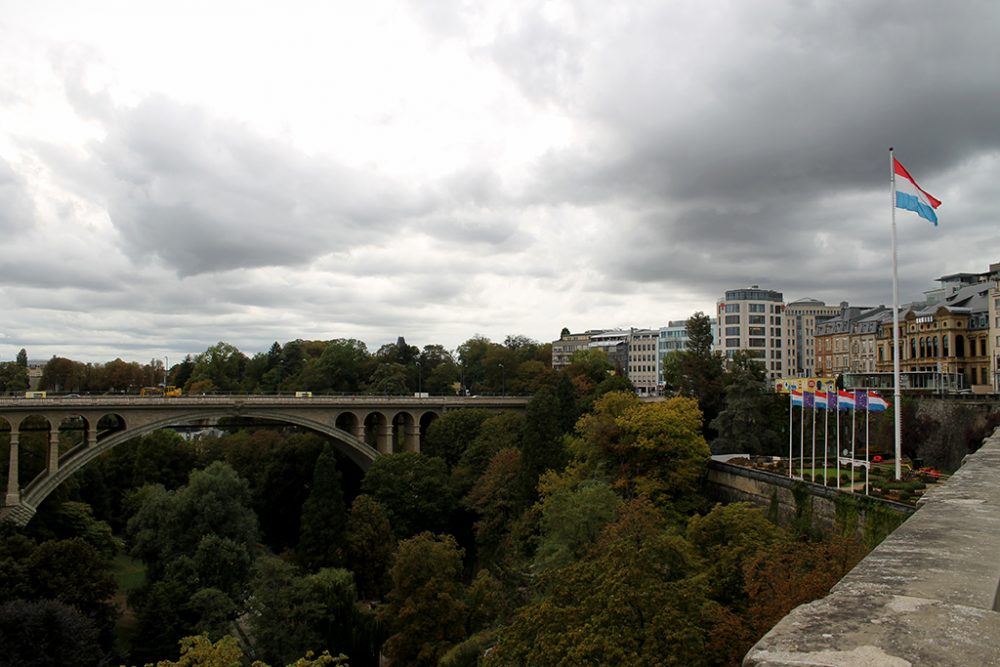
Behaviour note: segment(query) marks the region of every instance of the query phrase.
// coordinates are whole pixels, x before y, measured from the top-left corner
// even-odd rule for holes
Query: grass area
[[[127,603],[127,595],[144,584],[146,570],[145,565],[140,561],[132,558],[124,553],[118,553],[113,561],[113,575],[118,585],[118,590],[114,598],[114,602],[122,611],[117,624],[116,631],[121,648],[127,650],[136,631],[136,621],[134,613]]]

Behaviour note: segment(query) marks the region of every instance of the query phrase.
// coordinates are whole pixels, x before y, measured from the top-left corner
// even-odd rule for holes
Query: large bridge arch
[[[227,417],[246,417],[296,425],[332,438],[336,447],[365,471],[379,454],[405,450],[419,452],[421,438],[432,420],[451,410],[474,407],[492,410],[524,409],[528,399],[524,397],[468,397],[308,396],[211,396],[168,398],[125,396],[88,396],[84,397],[20,398],[0,398],[0,431],[6,424],[10,435],[7,488],[0,517],[24,525],[31,519],[37,506],[59,485],[94,459],[125,441],[160,429]],[[19,438],[25,424],[36,419],[46,422],[50,441],[45,469],[22,488],[19,479]],[[62,442],[60,424],[78,417],[85,437],[78,444]]]
[[[15,521],[23,524],[27,522],[47,496],[73,475],[98,457],[125,442],[162,429],[225,417],[239,416],[239,410],[200,411],[173,415],[145,422],[132,426],[127,419],[117,414],[113,414],[124,422],[124,429],[117,430],[91,444],[87,440],[58,458],[58,464],[51,464],[25,487],[20,499],[21,510],[15,515]],[[376,450],[346,431],[316,419],[280,411],[259,410],[254,412],[254,418],[263,419],[296,425],[333,438],[334,446],[363,470],[367,469],[379,454]],[[96,423],[104,417],[85,419],[85,423],[96,430]]]

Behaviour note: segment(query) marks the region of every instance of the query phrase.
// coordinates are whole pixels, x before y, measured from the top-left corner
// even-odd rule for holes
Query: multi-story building
[[[746,350],[763,364],[771,381],[785,376],[784,331],[784,302],[782,293],[754,285],[747,288],[727,290],[724,298],[717,302],[717,324],[714,348],[730,359],[738,350]]]
[[[988,354],[993,375],[993,389],[994,393],[1000,393],[1000,263],[990,264],[990,275],[989,279],[990,287],[987,295],[988,301],[988,320],[989,324],[988,347]]]
[[[878,313],[889,312],[882,306],[875,308],[848,306],[847,302],[841,302],[836,315],[816,324],[814,334],[815,371],[819,376],[830,377],[853,371],[858,371],[866,364],[872,368],[869,372],[875,372],[875,341],[878,330]]]
[[[632,330],[612,329],[595,332],[591,335],[588,347],[592,349],[599,349],[605,352],[609,362],[616,373],[626,375],[629,367],[629,341]]]
[[[558,341],[553,341],[552,346],[552,369],[559,370],[569,365],[573,353],[580,349],[585,349],[589,346],[591,335],[601,331],[586,331],[588,332],[575,334],[571,333],[564,333]]]
[[[994,385],[993,368],[989,350],[990,328],[989,296],[992,283],[988,274],[956,274],[940,278],[944,297],[931,303],[913,304],[901,310],[899,335],[900,347],[900,370],[904,373],[924,373],[938,377],[954,376],[958,378],[958,387],[984,393],[992,391]],[[878,357],[876,365],[879,372],[888,373],[893,370],[891,317],[880,324],[877,342]],[[970,276],[976,276],[979,282],[972,282]]]
[[[638,395],[643,396],[655,395],[658,393],[657,352],[659,329],[631,329],[628,341],[628,357],[627,376],[635,387]]]
[[[787,304],[784,312],[786,373],[791,376],[812,377],[816,375],[815,361],[817,356],[814,345],[817,324],[839,316],[846,303],[835,306],[828,306],[824,302],[810,298],[803,298]]]

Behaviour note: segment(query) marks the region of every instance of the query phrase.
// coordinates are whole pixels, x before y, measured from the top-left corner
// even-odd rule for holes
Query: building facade
[[[785,343],[784,314],[785,306],[782,293],[754,285],[746,288],[725,291],[725,297],[717,302],[717,322],[715,340],[715,349],[721,352],[729,360],[737,351],[746,350],[754,358],[762,363],[771,381],[785,376]]]
[[[810,298],[803,298],[787,304],[784,313],[786,368],[787,376],[812,377],[817,375],[815,363],[817,354],[814,345],[817,325],[832,318],[839,316],[846,303],[842,303],[838,306],[828,306],[824,302]]]
[[[650,396],[657,395],[659,386],[658,367],[658,352],[659,330],[655,329],[631,329],[628,341],[628,365],[627,376],[635,387],[638,395],[643,396]]]

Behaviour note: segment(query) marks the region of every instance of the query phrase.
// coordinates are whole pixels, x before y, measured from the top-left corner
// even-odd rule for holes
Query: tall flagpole
[[[865,467],[865,494],[869,495],[869,471],[871,464],[871,459],[869,449],[869,417],[871,409],[868,402],[870,399],[870,395],[866,389],[865,431],[866,435],[865,442],[865,454],[866,458]]]
[[[800,411],[800,472],[799,479],[804,479],[804,426],[805,394],[803,389],[803,399]]]
[[[789,478],[792,477],[793,460],[792,437],[792,418],[794,409],[793,396],[789,388],[789,396],[790,400],[789,407],[789,447],[788,468]]]
[[[855,447],[856,423],[856,410],[857,394],[856,390],[852,390],[854,397],[854,404],[852,407],[852,415],[851,426],[852,430],[851,445],[851,493],[854,493],[855,475],[856,448]]]
[[[811,469],[810,482],[815,483],[816,465],[816,412],[815,393],[812,414],[812,439],[811,462]]]
[[[837,450],[836,455],[836,461],[837,487],[839,491],[841,486],[840,471],[840,462],[841,452],[840,441],[841,437],[840,418],[840,410],[839,403],[840,397],[838,388],[838,406],[836,418],[836,427],[837,431],[836,442],[836,446]]]
[[[828,486],[828,417],[830,406],[830,390],[827,388],[827,407],[824,413],[824,482],[824,486]]]
[[[895,480],[901,480],[901,422],[900,377],[899,320],[899,307],[897,264],[897,241],[895,213],[896,206],[895,197],[895,162],[893,148],[890,146],[890,198],[891,220],[892,254],[893,304],[893,370],[895,407],[894,411],[894,436]]]

